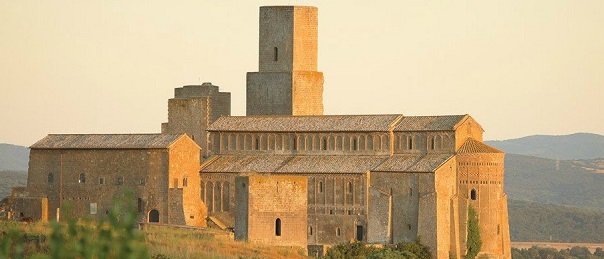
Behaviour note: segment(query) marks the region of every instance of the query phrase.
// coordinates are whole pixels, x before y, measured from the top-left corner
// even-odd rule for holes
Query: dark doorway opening
[[[149,212],[149,222],[152,222],[159,223],[159,212],[156,210],[154,209]]]
[[[359,241],[363,241],[363,226],[356,226],[356,240]]]

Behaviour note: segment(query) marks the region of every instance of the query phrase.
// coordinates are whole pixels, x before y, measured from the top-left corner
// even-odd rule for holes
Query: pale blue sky
[[[324,106],[326,114],[380,114],[399,113],[410,115],[470,114],[484,126],[486,139],[506,139],[535,134],[567,134],[577,132],[604,133],[604,121],[601,107],[604,97],[604,1],[519,0],[505,1],[164,1],[66,1],[0,0],[0,142],[29,146],[49,133],[133,133],[160,132],[160,123],[167,121],[167,99],[172,97],[174,87],[209,81],[232,93],[233,115],[245,115],[245,72],[257,71],[258,7],[264,5],[311,5],[319,7],[319,70],[325,74]]]

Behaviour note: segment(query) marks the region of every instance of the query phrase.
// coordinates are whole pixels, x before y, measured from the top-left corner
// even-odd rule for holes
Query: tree
[[[475,209],[470,205],[468,210],[467,237],[467,241],[466,243],[467,247],[467,251],[466,258],[470,259],[474,259],[480,251],[482,244],[480,233],[479,224]]]

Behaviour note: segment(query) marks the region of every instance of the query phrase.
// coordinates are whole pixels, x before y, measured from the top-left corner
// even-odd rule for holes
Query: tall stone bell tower
[[[247,115],[323,115],[323,73],[317,71],[318,26],[318,11],[317,7],[297,6],[265,6],[260,8],[259,29],[259,72],[247,72],[247,96],[246,111]]]

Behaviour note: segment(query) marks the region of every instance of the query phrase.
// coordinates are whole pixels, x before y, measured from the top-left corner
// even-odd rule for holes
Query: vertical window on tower
[[[353,139],[353,150],[357,150],[358,148],[357,141],[356,137],[354,138]]]
[[[255,150],[259,150],[259,140],[258,138],[254,138],[254,148]]]
[[[322,150],[327,150],[327,140],[328,139],[324,138],[322,140]]]
[[[278,48],[276,47],[274,47],[274,61],[278,61]]]
[[[293,138],[292,139],[292,146],[293,150],[297,150],[297,138],[295,137]]]
[[[471,200],[476,200],[477,198],[476,191],[477,190],[473,189],[471,191],[470,197],[471,195]]]
[[[277,218],[275,222],[275,235],[277,236],[281,236],[281,222],[280,218]]]

